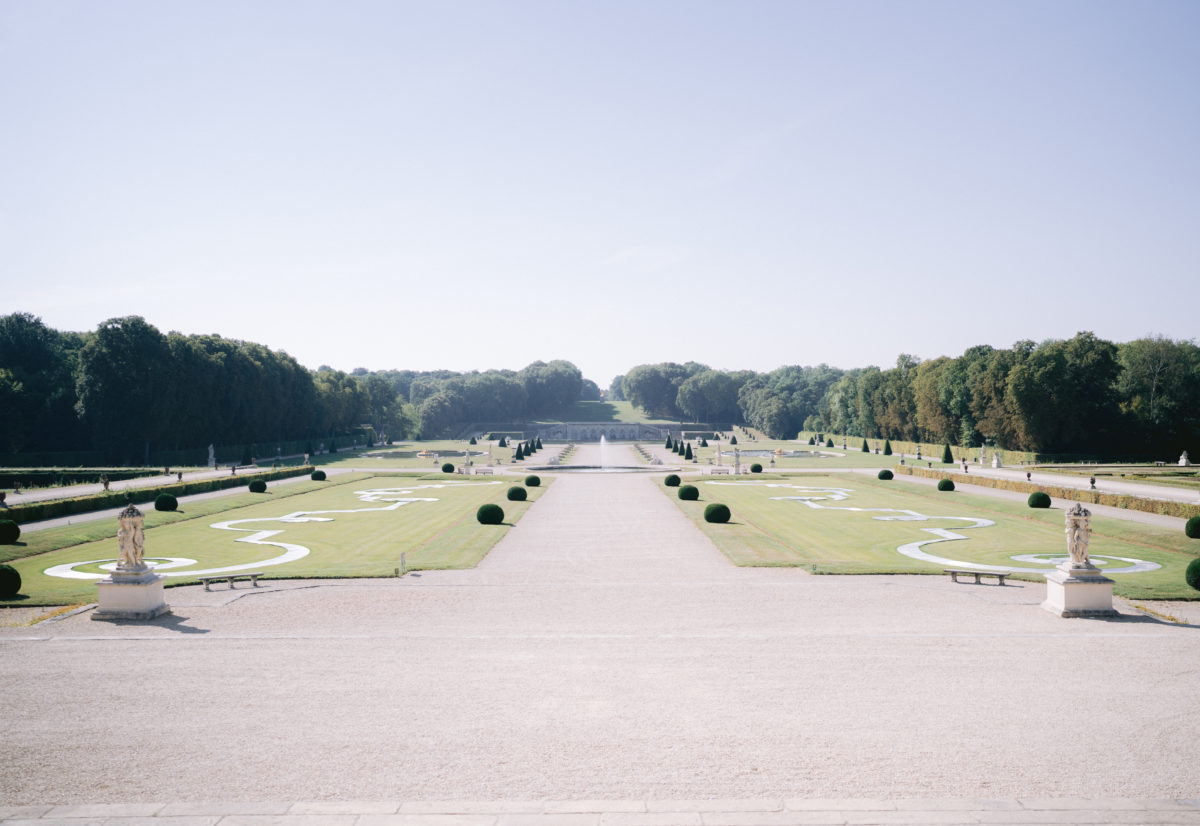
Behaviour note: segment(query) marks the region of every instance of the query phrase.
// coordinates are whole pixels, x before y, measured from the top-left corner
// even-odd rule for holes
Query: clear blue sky
[[[971,345],[1069,337],[1082,328],[1117,342],[1152,334],[1196,338],[1200,294],[1200,2],[723,2],[428,2],[80,2],[0,0],[0,312],[31,311],[59,329],[88,330],[109,317],[139,313],[161,329],[250,339],[288,352],[310,367],[518,369],[534,359],[568,358],[601,384],[637,363],[692,359],[731,369],[825,362],[841,367],[893,364],[897,354],[957,355]]]

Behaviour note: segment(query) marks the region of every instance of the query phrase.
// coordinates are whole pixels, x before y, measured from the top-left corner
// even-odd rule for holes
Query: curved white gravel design
[[[960,530],[994,526],[994,521],[982,518],[926,515],[912,510],[884,508],[869,508],[823,505],[822,501],[844,501],[853,493],[853,489],[830,487],[815,487],[774,483],[736,482],[712,482],[713,485],[755,485],[799,491],[799,495],[770,497],[779,501],[797,501],[815,509],[889,513],[897,515],[872,517],[881,521],[927,521],[933,519],[960,520],[971,524],[959,526]],[[925,528],[921,530],[938,538],[915,541],[897,547],[897,551],[908,557],[936,564],[992,571],[1010,571],[1032,573],[1046,573],[1054,568],[1038,568],[1014,566],[1000,566],[939,556],[924,551],[923,546],[941,542],[968,539],[964,535],[940,528]],[[1129,563],[1126,567],[1105,568],[1105,574],[1127,574],[1151,571],[1160,568],[1159,564],[1138,559],[1092,554],[1091,558],[1095,564],[1108,566],[1110,560]],[[1014,561],[1040,563],[1052,566],[1066,559],[1052,554],[1026,554],[1011,556]]]
[[[232,520],[211,524],[216,529],[251,533],[234,541],[256,545],[273,546],[285,549],[283,554],[263,560],[204,569],[166,572],[168,568],[183,567],[196,561],[180,558],[154,558],[145,560],[164,576],[202,576],[284,564],[306,557],[311,550],[302,545],[273,540],[283,529],[267,530],[239,527],[244,524],[265,522],[290,524],[334,521],[331,517],[322,515],[391,511],[408,504],[419,502],[437,502],[436,498],[407,496],[419,491],[458,487],[475,484],[497,485],[501,482],[451,482],[400,487],[375,488],[355,491],[354,495],[365,503],[389,503],[380,507],[310,511],[299,511],[282,516]],[[74,570],[81,566],[103,562],[111,563],[103,566],[106,571],[115,568],[116,560],[91,560],[54,566],[43,571],[46,575],[67,578],[100,580],[106,575]],[[159,563],[157,559],[167,559],[165,564]]]

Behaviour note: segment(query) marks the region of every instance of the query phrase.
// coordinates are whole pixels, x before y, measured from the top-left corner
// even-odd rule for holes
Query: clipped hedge
[[[446,462],[441,467],[441,472],[448,474],[453,473],[455,469],[452,463]]]
[[[756,462],[750,466],[750,473],[762,473],[762,465]]]
[[[1200,516],[1200,506],[1176,501],[1148,499],[1130,495],[1103,493],[1099,491],[1056,486],[1038,485],[1028,482],[977,475],[952,474],[948,477],[959,483],[1027,493],[1040,489],[1055,498],[1184,518]],[[897,472],[924,478],[946,478],[946,472],[908,465],[894,467]]]
[[[895,477],[892,471],[888,469],[882,469],[877,473],[877,478],[881,480],[891,480]]]
[[[160,493],[170,493],[177,497],[244,486],[250,480],[259,479],[270,481],[309,474],[314,470],[310,464],[302,466],[196,480],[119,491],[115,490],[71,498],[15,505],[3,511],[8,518],[21,524],[106,509],[123,507],[130,501],[136,504],[153,502]]]
[[[325,471],[317,469],[313,471],[310,477],[312,481],[325,481],[327,477]]]
[[[937,488],[940,491],[952,491],[955,489],[955,485],[954,481],[948,478],[943,478],[938,481]]]
[[[1189,518],[1185,524],[1185,533],[1189,538],[1200,539],[1200,516],[1194,516]]]
[[[499,505],[493,504],[484,504],[478,509],[476,515],[477,520],[480,524],[489,525],[498,525],[502,523],[504,518],[504,511]]]
[[[527,492],[525,488],[520,486],[512,486],[507,491],[506,497],[510,501],[525,501],[527,498]]]
[[[0,565],[0,599],[7,599],[15,596],[19,593],[22,583],[21,577],[18,571],[10,565]]]
[[[178,500],[174,495],[167,493],[161,493],[154,499],[154,507],[156,511],[176,511],[178,508]]]
[[[681,481],[679,476],[675,474],[668,474],[664,480],[664,485],[670,487],[678,487]]]
[[[1043,491],[1034,491],[1027,499],[1027,503],[1030,508],[1049,508],[1051,505],[1051,497]]]
[[[21,532],[20,526],[14,520],[8,519],[0,519],[0,544],[13,544],[17,542],[20,536]]]
[[[259,479],[255,479],[248,484],[249,491],[253,493],[265,493],[267,489],[265,480]]]
[[[536,487],[540,486],[540,477],[536,475],[530,475],[525,477],[524,484],[528,487]]]
[[[726,505],[719,503],[711,503],[704,509],[704,518],[706,522],[713,523],[727,523],[731,516],[730,509]]]
[[[1185,580],[1189,586],[1196,590],[1200,590],[1200,558],[1192,560],[1185,569]]]
[[[694,485],[684,485],[679,488],[677,496],[680,500],[691,501],[699,500],[699,491]]]

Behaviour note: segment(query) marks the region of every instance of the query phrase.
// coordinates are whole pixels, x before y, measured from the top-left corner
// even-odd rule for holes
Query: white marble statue
[[[118,516],[119,531],[117,536],[119,553],[117,569],[123,571],[138,571],[143,570],[147,567],[143,560],[144,546],[143,515],[131,502]]]
[[[1090,525],[1090,511],[1077,503],[1065,513],[1065,530],[1071,567],[1092,567],[1088,551],[1091,530]]]
[[[1192,464],[1189,459],[1188,453],[1185,449],[1181,455],[1177,465],[1181,466],[1186,467]]]

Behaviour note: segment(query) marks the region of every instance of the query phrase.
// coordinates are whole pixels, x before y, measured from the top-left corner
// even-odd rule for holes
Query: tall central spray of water
[[[607,468],[609,464],[608,458],[607,443],[606,437],[603,434],[600,438],[600,463],[602,468]]]

